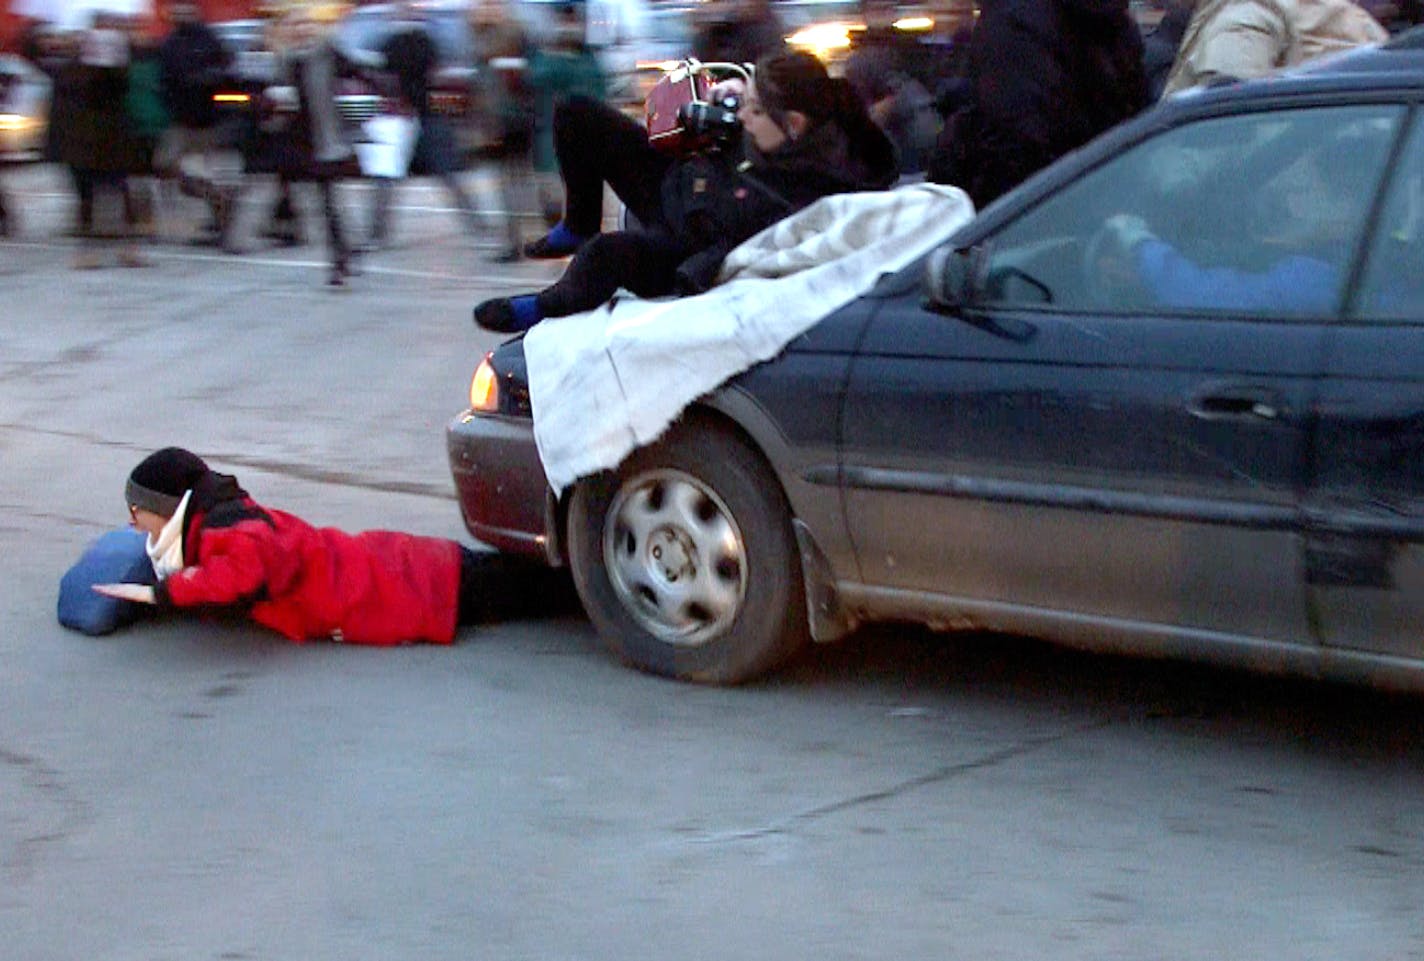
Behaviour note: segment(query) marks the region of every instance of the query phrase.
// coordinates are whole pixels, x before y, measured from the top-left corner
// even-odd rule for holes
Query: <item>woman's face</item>
[[[758,96],[755,81],[748,85],[737,114],[746,134],[760,153],[769,154],[783,146],[788,139],[788,134],[771,117],[764,108]]]
[[[135,528],[155,539],[160,535],[169,518],[163,516],[147,510],[130,505],[130,511],[131,525]]]

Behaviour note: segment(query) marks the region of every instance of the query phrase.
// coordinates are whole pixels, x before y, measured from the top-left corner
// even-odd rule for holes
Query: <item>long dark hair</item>
[[[828,121],[836,123],[853,139],[858,139],[874,124],[850,84],[843,79],[830,77],[821,61],[811,54],[793,50],[783,50],[765,55],[757,62],[754,77],[758,97],[771,118],[785,130],[785,113],[794,110],[805,115],[813,126]]]

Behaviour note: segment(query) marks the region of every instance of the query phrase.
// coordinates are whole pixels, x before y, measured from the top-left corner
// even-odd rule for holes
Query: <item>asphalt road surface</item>
[[[347,291],[327,291],[319,246],[225,256],[174,242],[153,248],[149,268],[72,271],[64,178],[52,168],[0,172],[22,208],[24,235],[0,245],[0,949],[6,961],[239,961],[771,959],[1123,959],[1129,961],[1424,959],[1424,737],[1419,700],[1187,666],[1086,656],[1020,639],[879,628],[811,654],[767,682],[736,689],[702,689],[643,676],[612,661],[582,617],[569,614],[465,630],[455,646],[381,650],[286,642],[250,625],[183,620],[144,624],[100,640],[63,631],[54,618],[58,577],[92,538],[125,522],[122,482],[141,456],[168,443],[188,446],[237,477],[261,501],[346,530],[382,527],[464,538],[443,452],[443,425],[462,405],[470,371],[494,339],[472,328],[468,310],[482,296],[546,283],[558,265],[489,266],[499,231],[482,248],[461,237],[438,189],[418,183],[401,188],[397,248],[373,257]],[[370,194],[348,189],[354,223]]]

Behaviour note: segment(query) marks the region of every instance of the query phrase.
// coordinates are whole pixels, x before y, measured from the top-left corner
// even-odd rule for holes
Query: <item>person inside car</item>
[[[1091,265],[1109,285],[1128,293],[1130,302],[1145,299],[1151,306],[1181,309],[1229,309],[1318,315],[1334,309],[1362,211],[1352,176],[1354,150],[1344,141],[1295,161],[1258,198],[1258,219],[1266,222],[1254,242],[1270,259],[1259,267],[1199,263],[1172,243],[1157,235],[1140,216],[1117,214],[1106,221],[1101,244],[1087,252]]]
[[[458,626],[529,610],[555,608],[570,595],[550,568],[507,555],[471,551],[455,541],[391,531],[369,531],[353,535],[331,528],[317,528],[290,514],[258,505],[231,475],[213,471],[201,457],[183,448],[167,447],[148,456],[132,470],[124,493],[132,525],[147,535],[147,550],[158,580],[157,585],[101,584],[93,588],[103,595],[169,609],[238,613],[295,641],[322,639],[381,646],[413,642],[452,643]]]
[[[897,175],[894,148],[844,80],[830,78],[821,62],[807,53],[787,51],[762,58],[735,114],[741,126],[741,148],[715,149],[674,160],[649,145],[645,130],[610,107],[590,101],[573,101],[562,115],[565,125],[560,134],[569,143],[597,144],[604,161],[591,169],[570,164],[572,152],[560,153],[567,190],[566,218],[546,240],[557,240],[560,230],[576,252],[561,280],[537,294],[488,300],[475,307],[475,322],[483,328],[506,332],[527,329],[544,318],[564,316],[598,307],[623,287],[642,297],[697,293],[709,289],[726,254],[739,243],[824,195],[890,187]],[[642,225],[634,230],[597,234],[605,178]]]

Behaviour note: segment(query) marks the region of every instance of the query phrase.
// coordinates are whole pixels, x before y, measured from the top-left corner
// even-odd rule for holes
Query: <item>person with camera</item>
[[[826,195],[890,187],[897,175],[894,148],[844,80],[830,78],[819,60],[800,51],[783,51],[762,57],[749,83],[731,100],[715,90],[711,102],[694,102],[685,109],[685,127],[706,146],[688,157],[672,158],[649,145],[644,128],[605,105],[574,99],[561,115],[565,126],[556,130],[567,197],[565,219],[535,247],[542,256],[575,253],[561,280],[537,294],[488,300],[475,307],[475,322],[485,329],[507,332],[527,329],[544,318],[564,316],[598,307],[622,287],[642,297],[700,293],[711,287],[722,261],[733,247],[777,221]],[[606,180],[640,225],[634,230],[600,233],[602,188]]]

